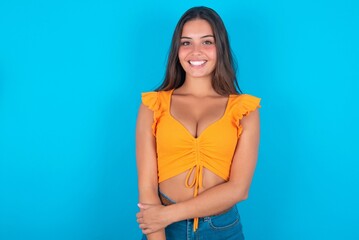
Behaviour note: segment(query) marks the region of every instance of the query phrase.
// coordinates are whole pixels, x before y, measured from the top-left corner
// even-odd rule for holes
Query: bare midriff
[[[186,178],[189,171],[185,171],[187,172],[182,173],[164,181],[159,184],[159,190],[166,195],[171,199],[177,203],[185,201],[193,198],[193,188],[186,187],[183,183],[186,182]],[[203,168],[203,184],[202,188],[199,188],[198,193],[199,194],[213,187],[225,182],[224,180],[213,173],[207,169]],[[192,182],[193,180],[194,174],[191,174],[189,181]]]

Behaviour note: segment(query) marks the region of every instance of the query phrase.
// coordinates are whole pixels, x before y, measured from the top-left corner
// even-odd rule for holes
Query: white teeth
[[[199,66],[205,63],[207,61],[189,61],[190,64],[195,66]]]

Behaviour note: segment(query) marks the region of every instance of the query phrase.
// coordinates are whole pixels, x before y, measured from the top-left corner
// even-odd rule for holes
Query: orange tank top
[[[229,179],[230,169],[237,143],[242,131],[240,120],[252,111],[259,107],[260,98],[255,97],[247,94],[235,95],[229,95],[227,105],[224,113],[222,117],[207,127],[197,138],[193,137],[185,127],[171,115],[170,110],[171,97],[174,89],[168,91],[148,92],[142,93],[142,103],[154,112],[154,120],[152,126],[152,132],[156,139],[156,146],[158,170],[158,179],[159,183],[186,171],[188,171],[186,178],[185,186],[189,188],[194,188],[194,197],[198,196],[198,191],[202,186],[202,174],[203,168],[206,168],[226,181]],[[194,218],[194,231],[198,226],[198,218]],[[189,182],[191,174],[195,174],[192,182]]]

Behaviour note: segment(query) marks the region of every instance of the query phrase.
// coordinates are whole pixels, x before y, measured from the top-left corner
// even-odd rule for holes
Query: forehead
[[[194,37],[199,36],[199,37],[207,35],[213,35],[213,31],[211,26],[206,20],[200,19],[194,19],[196,20],[191,20],[185,23],[182,30],[182,38],[183,36],[190,37]]]

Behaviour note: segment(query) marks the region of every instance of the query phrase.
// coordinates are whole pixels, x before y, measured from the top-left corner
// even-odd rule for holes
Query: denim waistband
[[[174,201],[169,197],[165,194],[159,190],[158,192],[163,205],[167,205],[174,204],[177,202]]]

